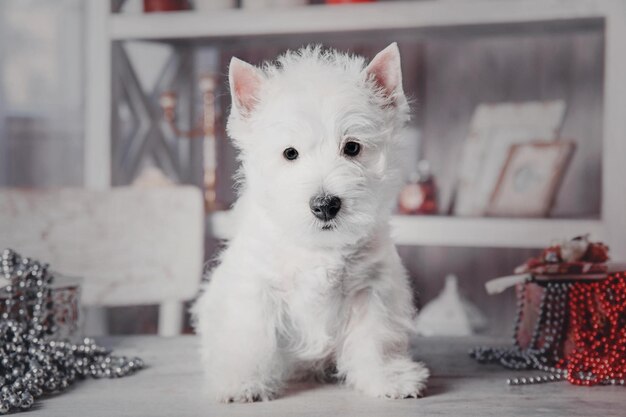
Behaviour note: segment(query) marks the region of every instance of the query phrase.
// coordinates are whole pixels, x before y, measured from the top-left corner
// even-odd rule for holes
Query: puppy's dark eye
[[[360,153],[361,149],[361,145],[357,142],[353,141],[347,141],[344,145],[343,151],[344,155],[351,157],[355,157],[356,156]]]
[[[283,153],[284,158],[288,160],[296,160],[299,154],[297,150],[294,148],[290,147],[286,149],[285,149]]]

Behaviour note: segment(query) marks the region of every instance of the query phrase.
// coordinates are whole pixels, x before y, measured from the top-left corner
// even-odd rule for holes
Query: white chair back
[[[37,191],[10,189],[0,190],[0,248],[11,248],[22,254],[51,264],[51,268],[64,274],[84,278],[82,299],[83,305],[102,306],[116,306],[150,304],[161,304],[159,327],[161,335],[177,334],[182,326],[182,302],[193,298],[198,289],[203,267],[204,219],[201,191],[192,187],[158,187],[150,188],[120,187],[100,191],[80,189],[68,189]]]

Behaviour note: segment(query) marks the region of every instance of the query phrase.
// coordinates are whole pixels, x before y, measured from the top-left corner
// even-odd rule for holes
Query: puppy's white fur
[[[288,53],[259,69],[233,57],[230,67],[230,84],[233,103],[227,130],[240,152],[240,196],[234,208],[239,230],[228,244],[193,310],[210,392],[217,400],[243,402],[275,398],[287,381],[303,373],[322,374],[333,366],[342,381],[372,396],[392,398],[419,397],[429,373],[423,365],[412,361],[408,348],[414,313],[411,288],[390,236],[388,222],[399,185],[400,132],[408,119],[409,109],[402,89],[399,51],[395,43],[379,53],[366,68],[363,58],[311,47]],[[336,218],[322,223],[310,212],[309,199],[321,194],[337,195],[343,204]],[[346,140],[359,142],[362,150],[357,157],[346,157],[341,150]],[[282,152],[292,146],[299,154],[296,160],[286,160]]]

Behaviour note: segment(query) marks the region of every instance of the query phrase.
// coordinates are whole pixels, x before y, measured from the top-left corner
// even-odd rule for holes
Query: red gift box
[[[540,328],[538,340],[531,346],[532,339],[542,307],[541,303],[545,290],[545,286],[535,282],[529,282],[516,285],[516,291],[518,299],[522,299],[523,305],[515,335],[516,340],[519,346],[523,349],[527,349],[533,347],[540,348],[544,344],[546,336],[545,329]],[[571,329],[567,320],[562,330],[563,341],[559,353],[560,359],[573,351],[575,346]]]
[[[515,283],[518,300],[518,314],[514,329],[515,345],[509,348],[477,347],[470,352],[471,356],[482,363],[499,363],[511,369],[536,369],[548,373],[537,377],[510,379],[509,384],[541,383],[566,379],[571,383],[578,385],[626,385],[626,265],[608,262],[608,247],[599,242],[589,242],[586,236],[548,248],[537,258],[532,258],[516,270],[517,275],[496,279],[486,284],[489,293],[498,293]]]

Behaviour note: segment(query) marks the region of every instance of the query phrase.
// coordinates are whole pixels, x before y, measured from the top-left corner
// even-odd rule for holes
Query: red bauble
[[[185,10],[189,8],[188,0],[144,0],[144,12],[169,12],[174,11]]]

